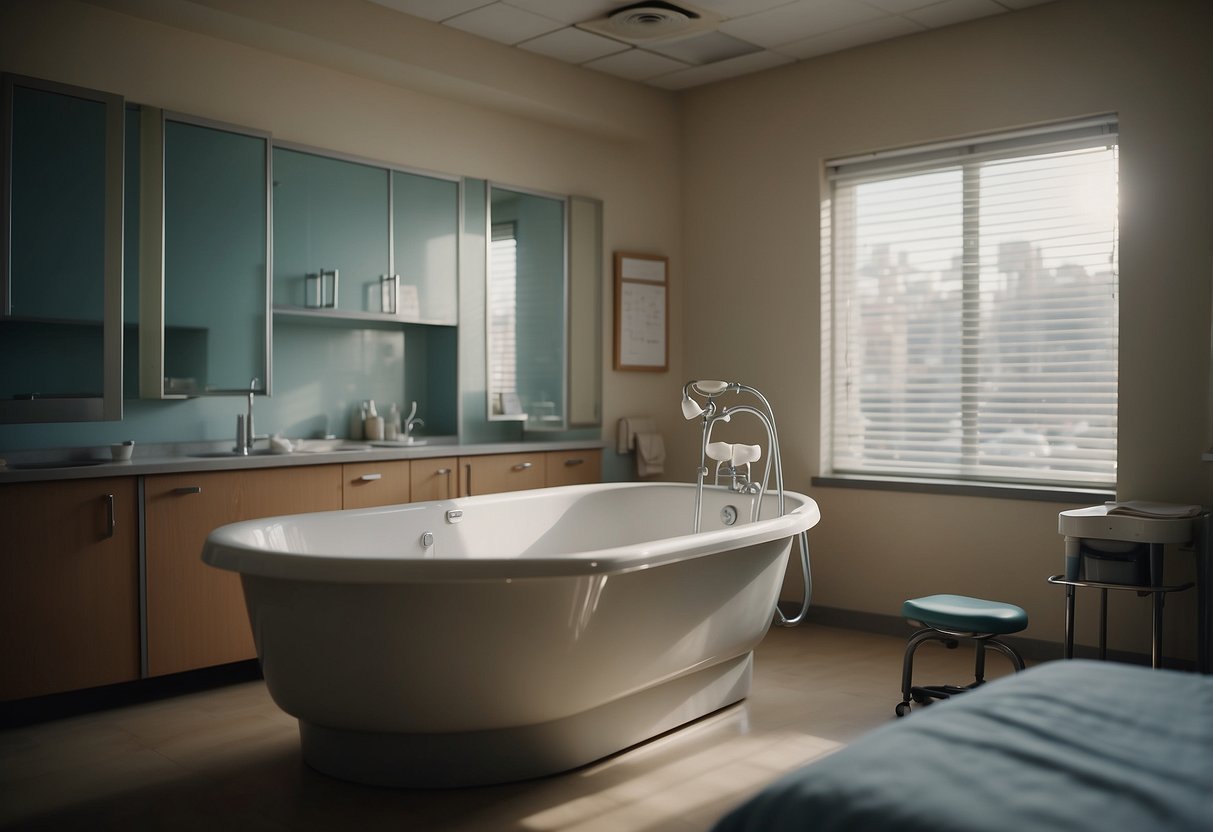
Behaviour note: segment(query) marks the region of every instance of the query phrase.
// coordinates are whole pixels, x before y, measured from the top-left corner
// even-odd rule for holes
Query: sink
[[[298,440],[294,442],[294,452],[303,453],[357,452],[370,450],[370,445],[363,443],[358,443],[340,439],[319,439],[317,440]]]
[[[12,470],[28,470],[69,468],[86,467],[104,464],[105,460],[69,460],[67,461],[41,462],[13,463],[8,464],[8,468]]]
[[[224,458],[240,458],[248,456],[267,456],[272,453],[267,449],[257,449],[246,454],[242,454],[235,451],[220,451],[189,454],[191,458],[207,459]]]

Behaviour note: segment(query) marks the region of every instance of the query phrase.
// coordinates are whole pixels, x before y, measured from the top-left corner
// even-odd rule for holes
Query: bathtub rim
[[[381,507],[272,516],[225,525],[209,533],[203,548],[201,560],[214,567],[243,574],[290,580],[344,583],[380,583],[517,580],[617,575],[795,536],[820,522],[820,511],[814,499],[797,492],[785,491],[785,501],[793,504],[784,515],[712,531],[684,534],[636,544],[577,552],[557,557],[448,558],[384,558],[325,553],[299,553],[253,547],[238,537],[248,529],[322,515],[340,515],[345,519],[404,511],[424,504],[463,509],[505,501],[533,499],[608,490],[668,488],[695,489],[694,484],[667,482],[629,482],[571,485]]]

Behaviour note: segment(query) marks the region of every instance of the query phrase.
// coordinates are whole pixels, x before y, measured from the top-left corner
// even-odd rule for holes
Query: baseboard
[[[806,621],[820,625],[904,638],[910,634],[911,629],[904,618],[898,616],[819,606],[811,606],[806,616]],[[1007,636],[1000,639],[1014,648],[1028,661],[1044,661],[1063,658],[1063,642],[1012,636]],[[1108,649],[1107,660],[1130,664],[1151,666],[1151,656],[1143,653]],[[1098,659],[1097,647],[1075,644],[1074,658]],[[1185,670],[1195,670],[1195,662],[1188,660],[1165,658],[1164,665],[1169,668]]]

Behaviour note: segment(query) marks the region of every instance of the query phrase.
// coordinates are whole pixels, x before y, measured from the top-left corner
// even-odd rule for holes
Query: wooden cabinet
[[[315,466],[160,475],[145,478],[145,507],[148,674],[154,676],[253,658],[255,653],[238,574],[206,565],[200,560],[203,541],[214,528],[230,523],[265,516],[340,509],[342,505],[342,465]]]
[[[413,502],[419,502],[444,499],[451,499],[457,496],[458,476],[456,472],[458,465],[458,459],[454,457],[439,457],[441,458],[418,459],[411,461],[411,497]]]
[[[601,450],[595,449],[585,450],[553,451],[545,453],[545,483],[547,487],[601,482]]]
[[[342,493],[343,501],[342,508],[349,509],[409,503],[411,490],[410,473],[410,462],[406,460],[347,464],[342,465],[343,479]]]
[[[459,475],[459,496],[469,496],[545,487],[544,456],[542,452],[531,453],[486,455],[460,458]]]
[[[135,477],[127,477],[0,485],[0,532],[5,540],[0,565],[0,700],[10,700],[137,679],[140,673],[139,630],[138,508]]]

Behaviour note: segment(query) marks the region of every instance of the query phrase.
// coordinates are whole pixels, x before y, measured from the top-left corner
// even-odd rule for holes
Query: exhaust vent
[[[686,5],[680,6],[658,0],[652,0],[622,7],[601,18],[577,24],[579,28],[629,43],[642,44],[672,41],[713,31],[724,17]]]

